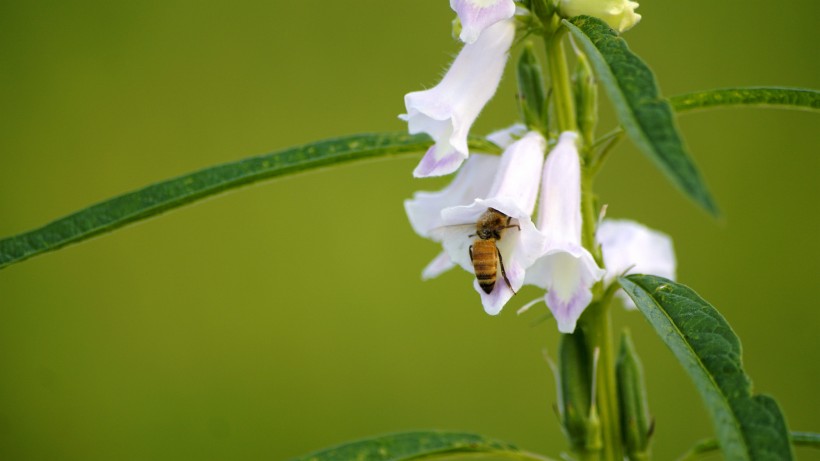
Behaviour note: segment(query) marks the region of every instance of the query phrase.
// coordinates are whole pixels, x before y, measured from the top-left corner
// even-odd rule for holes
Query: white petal
[[[457,14],[462,25],[462,31],[459,38],[466,43],[472,43],[476,41],[484,29],[502,20],[512,18],[515,12],[515,5],[513,0],[450,0],[450,6]]]
[[[489,193],[489,197],[511,199],[519,209],[531,216],[534,209],[539,183],[539,174],[543,165],[544,154],[546,147],[546,140],[538,133],[533,131],[528,133],[519,140],[511,144],[505,151],[502,156],[498,172]]]
[[[456,266],[454,262],[449,257],[446,252],[442,251],[422,270],[422,280],[428,280],[434,278]]]
[[[495,131],[486,136],[486,139],[503,149],[507,148],[514,142],[522,138],[527,132],[527,128],[525,124],[517,123],[506,128]]]
[[[539,229],[544,236],[545,244],[533,266],[528,269],[525,282],[546,289],[545,302],[555,317],[560,331],[567,334],[574,331],[578,318],[592,299],[591,287],[603,277],[605,271],[597,266],[591,254],[581,246],[581,233],[582,227],[580,161],[575,143],[578,135],[570,131],[561,134],[558,144],[549,154],[545,162],[538,217]]]
[[[458,172],[452,182],[442,190],[435,192],[420,191],[415,193],[412,199],[405,200],[404,205],[411,225],[416,232],[423,237],[430,237],[430,230],[444,225],[441,216],[441,212],[444,208],[461,205],[468,205],[477,197],[487,196],[500,161],[498,156],[482,154],[474,154]]]
[[[625,273],[636,273],[656,275],[673,280],[676,278],[676,260],[672,240],[668,235],[651,229],[633,221],[604,219],[597,232],[597,240],[601,244],[604,261],[607,271],[605,279],[606,283],[610,283],[617,277]],[[625,308],[635,308],[634,302],[620,290],[616,295],[624,301]]]
[[[486,29],[475,43],[464,46],[439,84],[428,90],[409,93],[404,97],[407,113],[399,116],[408,122],[408,131],[412,134],[424,132],[430,135],[436,142],[425,155],[414,172],[415,177],[438,176],[448,174],[456,170],[468,155],[467,137],[470,128],[484,106],[494,94],[499,84],[515,33],[514,20],[503,20]]]
[[[592,299],[591,287],[603,276],[605,270],[598,268],[590,253],[582,247],[569,245],[565,247],[555,247],[549,250],[529,268],[526,278],[526,283],[536,285],[546,289],[545,302],[557,321],[559,330],[563,333],[570,333],[574,331],[577,320],[588,305]]]
[[[550,240],[580,246],[582,223],[580,204],[581,204],[581,177],[580,161],[575,141],[578,135],[573,132],[563,132],[557,144],[549,154],[545,163],[544,168],[538,219],[538,227]]]
[[[602,247],[604,262],[607,269],[606,282],[610,282],[616,277],[624,273],[636,273],[656,275],[673,280],[676,278],[676,260],[673,247],[672,240],[668,235],[646,227],[634,221],[605,219],[601,224],[597,233],[597,238]]]

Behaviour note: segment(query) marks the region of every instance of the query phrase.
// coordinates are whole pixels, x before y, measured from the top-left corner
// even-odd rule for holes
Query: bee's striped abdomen
[[[493,239],[484,240],[476,239],[472,247],[471,254],[476,277],[480,286],[484,292],[488,294],[492,292],[496,282],[498,259],[496,245]]]

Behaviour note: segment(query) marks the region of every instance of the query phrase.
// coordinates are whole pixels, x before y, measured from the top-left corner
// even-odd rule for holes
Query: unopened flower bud
[[[545,132],[548,126],[548,121],[545,86],[542,68],[533,50],[532,44],[528,43],[525,47],[518,61],[516,69],[520,113],[529,128]]]
[[[616,369],[620,406],[622,435],[626,454],[631,461],[640,461],[648,459],[649,444],[652,430],[652,420],[649,413],[642,367],[633,345],[628,331],[624,331],[622,335],[619,354],[616,365]]]
[[[600,440],[600,435],[594,433],[596,427],[600,431],[600,426],[590,419],[592,388],[592,365],[585,337],[582,330],[578,329],[572,334],[561,334],[559,349],[559,361],[561,384],[561,423],[569,441],[571,450],[577,453],[582,453],[588,450],[590,441]]]
[[[560,0],[559,10],[564,17],[571,17],[581,15],[587,15],[599,18],[603,20],[611,27],[619,32],[627,31],[640,21],[641,15],[634,12],[639,5],[637,2],[628,0]]]
[[[577,63],[574,75],[574,93],[576,100],[576,112],[579,130],[586,146],[591,146],[593,143],[595,128],[597,123],[598,111],[598,94],[596,81],[589,62],[585,55],[577,53]]]

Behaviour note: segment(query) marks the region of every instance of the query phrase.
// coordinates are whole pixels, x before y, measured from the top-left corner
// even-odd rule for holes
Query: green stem
[[[595,209],[595,202],[593,190],[593,177],[594,172],[585,168],[582,173],[581,190],[582,196],[581,201],[582,223],[583,221],[582,236],[582,245],[590,251],[598,265],[602,267],[603,265],[601,252],[595,236],[598,219],[598,215]]]
[[[576,111],[575,110],[567,61],[563,42],[563,38],[566,33],[566,28],[560,27],[551,35],[546,37],[547,58],[553,91],[552,96],[554,100],[556,116],[560,131],[577,131]]]
[[[623,457],[615,368],[615,353],[611,321],[610,304],[602,291],[602,284],[598,283],[594,288],[595,299],[580,320],[585,331],[590,351],[599,350],[599,361],[597,369],[596,398],[603,443],[602,459],[608,461],[621,461]],[[602,267],[602,255],[595,237],[597,219],[593,189],[593,174],[586,168],[582,175],[582,212],[583,222],[582,239],[584,247],[590,251],[598,264]]]
[[[615,357],[613,345],[613,337],[610,312],[608,303],[594,302],[589,307],[582,319],[590,350],[597,348],[600,352],[597,370],[596,401],[601,427],[603,446],[601,459],[608,461],[622,461],[623,457],[615,372]]]

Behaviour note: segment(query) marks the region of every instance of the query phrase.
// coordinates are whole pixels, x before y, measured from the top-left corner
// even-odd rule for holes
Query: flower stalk
[[[588,351],[598,350],[600,355],[595,372],[597,377],[594,391],[602,441],[600,452],[587,451],[580,454],[583,459],[599,459],[609,461],[621,461],[623,457],[616,377],[614,344],[610,309],[608,300],[603,298],[603,284],[597,283],[593,288],[593,301],[581,317],[579,323],[586,338]],[[545,39],[555,115],[560,131],[578,131],[578,122],[564,42],[566,29],[560,25],[560,18],[554,15]],[[597,220],[593,190],[594,172],[584,165],[581,178],[582,245],[592,254],[596,262],[601,266],[603,260],[600,247],[595,240]],[[587,143],[580,148],[584,155],[590,147]],[[587,154],[581,158],[588,158]]]
[[[560,25],[560,18],[554,15],[552,33],[545,36],[548,64],[553,92],[552,96],[555,106],[555,110],[559,131],[577,131],[577,123],[569,71],[563,39],[566,34],[566,29]]]

